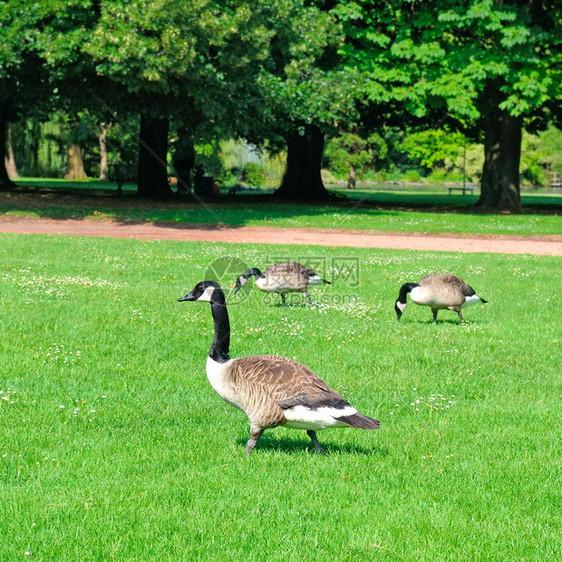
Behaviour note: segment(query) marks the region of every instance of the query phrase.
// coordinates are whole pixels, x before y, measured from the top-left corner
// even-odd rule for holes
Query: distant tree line
[[[15,124],[52,122],[55,114],[60,120],[57,130],[42,130],[55,144],[57,131],[65,130],[69,176],[83,174],[81,147],[86,124],[98,130],[101,176],[104,172],[103,144],[120,134],[123,140],[121,158],[137,162],[139,195],[163,198],[171,194],[165,167],[169,135],[182,126],[208,143],[232,137],[287,153],[286,168],[276,196],[299,200],[321,200],[329,197],[320,173],[326,137],[339,140],[328,150],[335,162],[347,151],[352,176],[369,166],[377,168],[387,156],[385,136],[398,129],[412,142],[412,156],[428,143],[422,141],[446,131],[464,143],[482,143],[484,149],[479,206],[487,209],[521,211],[519,174],[524,131],[535,132],[561,124],[562,32],[562,4],[553,0],[388,1],[381,3],[364,0],[264,0],[258,3],[235,0],[162,0],[158,2],[103,0],[7,0],[0,7],[0,146],[7,147]],[[0,161],[0,188],[12,186],[3,157]],[[16,156],[5,151],[9,166]],[[422,158],[439,158],[429,153]]]
[[[324,182],[346,184],[348,189],[355,189],[357,181],[377,186],[382,183],[422,183],[435,184],[467,182],[475,186],[480,182],[484,157],[483,145],[471,141],[459,132],[442,129],[414,132],[385,127],[381,133],[335,131],[328,136],[322,162]],[[80,112],[76,123],[69,124],[69,117],[57,112],[47,120],[28,119],[9,124],[6,160],[9,177],[97,178],[108,180],[108,166],[112,163],[122,163],[133,169],[138,157],[138,140],[134,132],[138,130],[138,120],[133,117],[123,124],[116,122],[97,123],[87,112]],[[246,185],[269,188],[279,186],[286,152],[271,153],[267,146],[257,153],[244,142],[199,139],[195,146],[197,162],[227,190],[242,182]],[[562,171],[562,131],[550,126],[547,130],[534,134],[524,132],[520,170],[522,184],[535,188],[549,185],[552,178],[549,171]],[[74,145],[73,150],[81,157],[69,159],[68,148]],[[176,136],[173,130],[169,136],[173,146]],[[172,160],[173,148],[169,147],[168,162]]]

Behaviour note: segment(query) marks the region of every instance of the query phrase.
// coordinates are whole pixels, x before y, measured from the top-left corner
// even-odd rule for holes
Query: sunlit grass
[[[0,389],[0,559],[80,560],[85,559],[148,560],[323,560],[560,559],[560,450],[560,258],[371,250],[98,239],[46,236],[1,235],[0,263],[2,326]],[[333,430],[318,433],[327,456],[314,455],[305,432],[280,428],[266,432],[250,458],[242,456],[249,429],[246,417],[219,399],[206,380],[204,365],[213,334],[209,304],[175,302],[208,274],[208,267],[220,257],[236,257],[249,266],[265,267],[275,259],[297,259],[313,266],[334,284],[314,290],[312,308],[297,299],[284,309],[250,285],[237,294],[244,300],[231,303],[231,354],[280,353],[307,364],[365,414],[381,420],[380,431]],[[455,312],[441,312],[437,326],[432,325],[430,309],[410,305],[399,323],[392,308],[400,285],[434,271],[452,271],[462,276],[490,303],[466,308],[462,327]],[[232,286],[237,271],[224,271],[224,286]]]

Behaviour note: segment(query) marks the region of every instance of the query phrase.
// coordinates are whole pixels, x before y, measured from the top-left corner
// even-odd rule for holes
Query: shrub
[[[421,176],[419,172],[416,170],[409,170],[404,173],[403,178],[402,176],[403,181],[410,182],[418,182],[421,180]]]
[[[251,162],[244,165],[242,174],[242,178],[244,182],[251,186],[260,187],[263,185],[265,178],[265,173],[263,168],[260,164]]]

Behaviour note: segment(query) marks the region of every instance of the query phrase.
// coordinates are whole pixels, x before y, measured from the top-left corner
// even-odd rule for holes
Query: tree
[[[109,179],[108,156],[108,152],[107,143],[108,134],[112,127],[112,121],[103,121],[99,123],[98,136],[98,140],[100,155],[100,162],[99,179],[104,181]]]
[[[288,133],[287,140],[287,156],[286,167],[280,187],[276,191],[276,195],[282,198],[318,201],[328,199],[329,195],[324,186],[321,176],[321,163],[324,146],[324,135],[320,128],[313,124],[302,124],[300,128]]]
[[[23,45],[15,44],[14,52],[27,56],[31,51],[48,78],[48,99],[71,115],[85,108],[93,113],[95,103],[107,111],[99,123],[110,116],[117,120],[135,111],[142,115],[139,163],[140,192],[151,197],[169,196],[170,192],[165,173],[144,174],[149,167],[165,165],[166,141],[162,136],[167,127],[163,122],[172,118],[201,137],[235,136],[257,141],[289,139],[290,162],[299,162],[293,155],[302,140],[318,144],[304,153],[314,158],[318,182],[300,177],[300,164],[287,172],[283,187],[291,197],[326,196],[318,171],[324,132],[348,111],[353,72],[335,73],[329,55],[335,53],[338,35],[329,15],[305,0],[265,0],[259,3],[236,0],[206,0],[202,2],[170,0],[148,3],[142,0],[78,0],[68,3],[61,0],[10,0],[5,15],[8,43],[20,28]],[[37,99],[32,80],[21,81],[21,61],[2,54],[13,67],[14,84],[22,82]],[[24,23],[16,29],[16,20]]]
[[[12,138],[13,128],[12,124],[8,124],[7,128],[6,149],[6,153],[5,164],[7,173],[9,177],[13,177],[15,178],[19,177],[15,158],[13,148],[13,143]]]
[[[10,189],[16,186],[10,179],[5,166],[5,156],[7,136],[6,128],[9,122],[15,122],[21,115],[39,114],[45,100],[49,98],[50,89],[45,71],[38,55],[39,48],[38,39],[39,30],[48,16],[41,10],[37,10],[32,0],[9,0],[0,4],[0,189]]]
[[[27,116],[32,117],[36,122],[46,119],[55,106],[61,114],[76,115],[85,108],[98,109],[99,105],[95,97],[97,92],[103,91],[107,94],[109,90],[107,81],[96,75],[90,58],[82,53],[82,47],[100,15],[100,0],[80,0],[69,2],[58,0],[9,0],[0,4],[0,43],[5,49],[0,50],[0,137],[4,128],[2,122],[7,115],[13,120]],[[78,117],[68,145],[68,177],[85,177],[80,144],[81,128]]]
[[[551,119],[560,119],[560,84],[562,69],[561,31],[562,9],[559,2],[534,0],[508,0],[504,2],[477,0],[447,2],[443,0],[421,3],[404,0],[391,1],[375,11],[367,0],[351,3],[339,1],[334,11],[343,23],[346,33],[346,44],[340,49],[348,64],[357,66],[366,73],[364,93],[375,105],[397,102],[414,117],[430,120],[438,127],[445,118],[452,125],[483,138],[485,154],[479,206],[486,209],[520,211],[519,174],[521,134],[523,125],[539,127]]]
[[[98,74],[107,78],[122,91],[117,100],[104,99],[114,109],[123,109],[127,100],[130,105],[139,108],[141,119],[139,163],[139,193],[151,197],[165,197],[170,195],[165,168],[167,145],[168,120],[172,115],[176,122],[180,122],[193,134],[212,136],[247,132],[249,117],[255,110],[255,98],[261,98],[261,90],[257,82],[261,60],[267,58],[270,33],[266,24],[277,2],[265,2],[256,9],[252,3],[232,0],[210,0],[203,2],[168,0],[150,3],[138,0],[125,3],[114,0],[102,2],[100,20],[83,48],[93,60]]]
[[[66,179],[86,179],[87,177],[84,167],[82,144],[91,133],[91,129],[87,123],[88,117],[79,114],[74,121],[69,123],[70,134],[67,141],[67,172],[65,176]]]
[[[436,166],[443,167],[448,163],[453,164],[462,152],[466,143],[466,138],[459,132],[452,132],[442,129],[435,129],[427,131],[413,133],[406,136],[400,144],[400,150],[407,152],[410,158],[418,159],[422,165],[429,170]]]
[[[341,31],[328,11],[322,7],[323,2],[309,3],[295,1],[285,3],[271,23],[274,36],[271,41],[271,56],[264,62],[261,78],[264,93],[262,118],[267,130],[262,132],[264,138],[270,139],[270,146],[279,146],[282,138],[287,147],[287,159],[285,172],[280,186],[275,193],[277,197],[298,200],[326,200],[331,196],[324,186],[320,174],[325,134],[335,132],[339,121],[352,118],[355,114],[354,102],[357,83],[357,74],[352,68],[341,68],[336,51],[341,39]]]

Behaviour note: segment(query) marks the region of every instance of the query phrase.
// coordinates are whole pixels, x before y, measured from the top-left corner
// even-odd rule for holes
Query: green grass
[[[260,198],[240,196],[203,205],[198,202],[171,201],[166,203],[140,202],[131,193],[121,198],[114,196],[114,189],[97,198],[92,195],[101,191],[92,191],[97,182],[83,182],[87,188],[80,189],[81,196],[68,196],[83,183],[54,181],[48,197],[43,190],[50,183],[43,179],[36,193],[20,194],[4,194],[0,199],[0,214],[7,216],[25,216],[61,219],[103,219],[124,222],[162,222],[174,224],[223,224],[233,226],[308,227],[411,232],[531,236],[562,234],[562,195],[523,195],[523,203],[529,206],[525,214],[517,215],[475,213],[470,206],[477,200],[476,196],[449,195],[444,193],[360,191],[353,193],[349,201],[338,204],[301,205],[272,202],[267,196]],[[357,207],[358,199],[365,198],[369,205]],[[61,191],[66,184],[67,191]]]
[[[0,235],[1,314],[0,487],[0,559],[73,560],[543,560],[561,558],[560,359],[561,258],[314,248],[13,235]],[[213,331],[208,304],[175,302],[208,274],[205,270],[219,257],[237,258],[260,268],[278,259],[298,259],[313,266],[335,283],[314,291],[312,309],[297,302],[283,309],[255,289],[241,291],[244,301],[231,304],[231,355],[278,352],[307,364],[365,414],[381,420],[380,431],[332,430],[318,433],[327,456],[313,455],[306,432],[281,428],[266,431],[249,459],[242,455],[249,431],[246,416],[220,400],[206,380],[204,366]],[[464,277],[490,304],[468,307],[462,327],[455,313],[441,311],[438,326],[431,324],[431,310],[410,305],[399,323],[392,308],[401,282],[416,280],[430,271],[452,271]],[[226,272],[227,286],[239,271]]]

